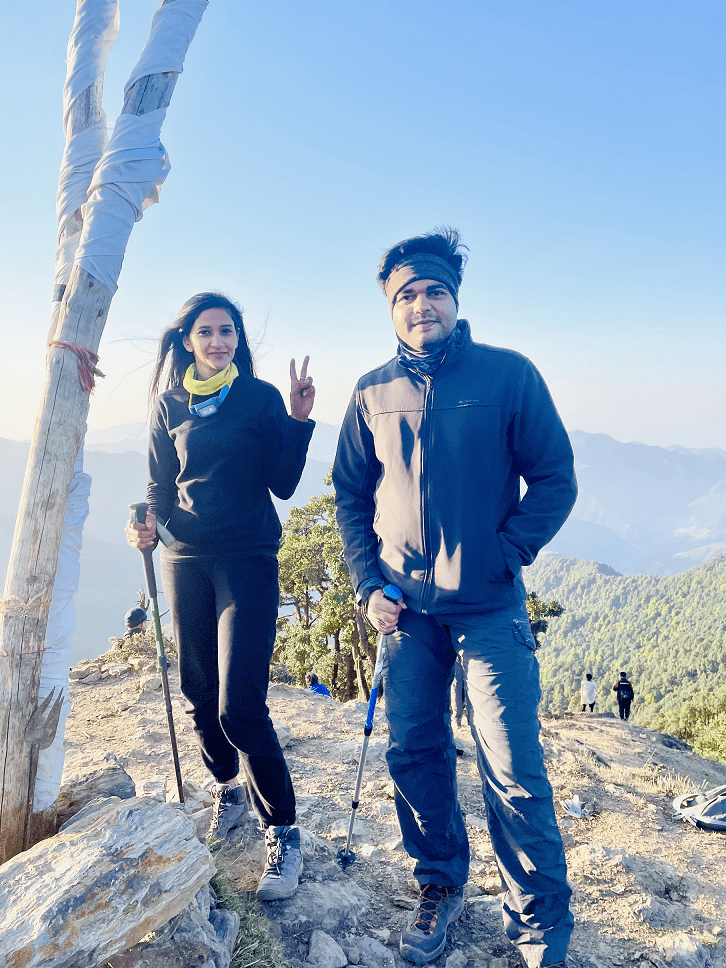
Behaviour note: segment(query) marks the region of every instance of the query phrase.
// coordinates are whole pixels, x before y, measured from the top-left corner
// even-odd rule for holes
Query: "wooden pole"
[[[43,647],[67,502],[76,456],[83,437],[90,399],[79,383],[78,359],[71,351],[54,346],[49,349],[46,381],[30,451],[0,612],[0,736],[3,740],[0,767],[0,863],[21,851],[28,806],[31,748],[25,737],[26,726],[37,705]],[[65,292],[56,340],[97,352],[113,294],[76,263]],[[122,112],[139,116],[169,105],[178,75],[177,71],[141,77],[128,91]],[[87,87],[89,111],[94,97]]]

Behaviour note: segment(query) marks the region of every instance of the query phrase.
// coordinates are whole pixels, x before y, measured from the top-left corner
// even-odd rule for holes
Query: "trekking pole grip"
[[[150,599],[157,599],[157,590],[152,556],[153,552],[153,548],[139,549],[141,551],[148,594]],[[131,514],[129,522],[132,525],[136,523],[145,524],[148,507],[147,502],[141,502],[130,505]]]

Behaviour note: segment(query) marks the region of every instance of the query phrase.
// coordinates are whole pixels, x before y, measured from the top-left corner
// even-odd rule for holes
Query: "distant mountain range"
[[[570,519],[548,547],[547,552],[606,563],[623,574],[675,574],[707,561],[726,551],[726,451],[715,449],[698,450],[679,447],[664,448],[635,443],[621,443],[606,435],[573,431],[570,436],[575,454],[580,494]]]
[[[102,654],[108,647],[108,637],[124,635],[124,614],[136,604],[139,589],[144,585],[140,555],[126,545],[124,527],[129,515],[129,504],[143,500],[146,492],[147,469],[145,436],[135,436],[144,425],[128,425],[129,436],[119,436],[117,427],[105,434],[89,433],[86,443],[84,469],[92,478],[89,514],[84,528],[79,591],[75,597],[76,629],[72,647],[72,663]],[[28,453],[28,443],[0,439],[0,576],[4,577],[9,557]],[[300,484],[292,501],[274,501],[283,520],[291,503],[303,503],[324,489],[323,481],[329,470],[329,462],[309,457]],[[159,606],[165,608],[163,594]],[[323,424],[321,438],[327,433]]]
[[[576,456],[580,495],[570,519],[545,551],[575,558],[602,562],[622,574],[676,574],[726,552],[726,451],[665,448],[618,442],[607,436],[574,431],[570,434]],[[93,479],[89,516],[85,527],[80,589],[76,597],[77,627],[72,661],[102,654],[109,636],[123,634],[123,614],[133,605],[142,582],[141,557],[126,546],[123,531],[129,504],[144,497],[146,485],[146,432],[143,424],[128,424],[105,431],[89,432],[86,439],[85,469]],[[4,573],[8,559],[29,445],[0,438],[0,570]],[[324,489],[323,481],[334,456],[339,427],[318,422],[303,477],[292,502],[276,502],[282,518],[290,504],[300,505]]]

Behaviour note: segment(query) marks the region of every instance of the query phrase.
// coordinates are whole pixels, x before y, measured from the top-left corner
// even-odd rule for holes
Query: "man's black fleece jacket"
[[[227,555],[277,555],[282,529],[269,492],[286,501],[293,495],[304,469],[308,445],[315,425],[313,421],[300,422],[289,417],[278,389],[247,374],[239,374],[217,413],[204,418],[188,411],[189,392],[179,387],[160,394],[153,409],[150,427],[148,505],[160,521],[167,526],[178,543],[169,554],[176,557]]]
[[[472,342],[468,322],[460,319],[461,341],[448,353],[434,376],[425,376],[401,365],[398,357],[360,378],[341,429],[333,472],[338,522],[353,586],[362,601],[372,588],[390,582],[401,588],[406,606],[427,614],[487,612],[514,604],[525,596],[519,572],[561,528],[574,503],[577,492],[571,444],[542,377],[530,361],[514,351]],[[520,500],[520,478],[527,483],[527,494]]]

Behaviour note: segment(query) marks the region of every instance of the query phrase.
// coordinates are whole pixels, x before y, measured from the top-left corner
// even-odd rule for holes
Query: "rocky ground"
[[[661,735],[612,718],[588,714],[543,720],[543,742],[567,855],[576,925],[571,948],[575,965],[609,968],[639,964],[683,968],[724,968],[726,961],[726,835],[699,831],[672,816],[672,798],[679,793],[726,783],[726,767],[664,743]],[[356,862],[344,873],[334,860],[347,831],[366,706],[357,702],[342,704],[287,685],[272,685],[269,708],[283,740],[298,799],[298,820],[303,832],[305,866],[299,891],[292,900],[265,905],[273,934],[281,938],[292,966],[407,965],[398,954],[398,934],[416,900],[411,862],[402,849],[384,757],[388,730],[379,709],[368,753],[354,842]],[[164,704],[151,651],[96,659],[72,670],[72,711],[66,731],[68,777],[89,750],[115,753],[141,793],[166,780],[170,794],[175,788]],[[500,883],[485,824],[473,743],[465,727],[457,735],[466,752],[459,759],[459,797],[469,828],[473,860],[464,916],[450,929],[448,947],[434,965],[452,968],[518,968],[523,964],[502,933],[499,904]],[[261,837],[251,821],[232,834],[226,847],[227,865],[239,887],[253,889],[264,861]],[[203,787],[208,786],[172,665],[172,698],[183,777]],[[566,805],[576,798],[584,804],[581,817],[571,816]],[[210,801],[201,796],[199,819],[203,826]]]

